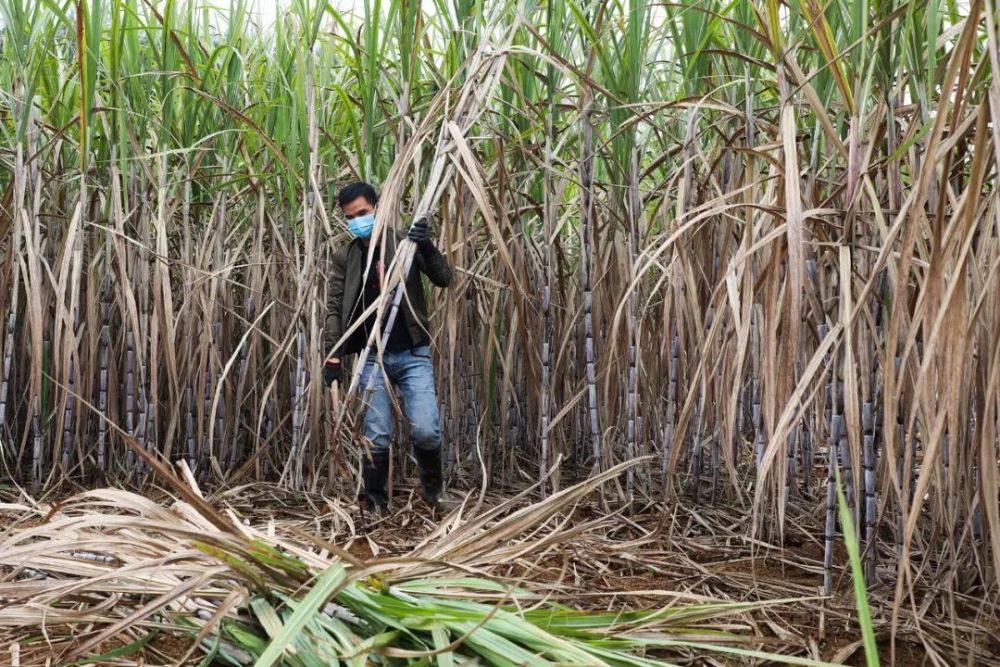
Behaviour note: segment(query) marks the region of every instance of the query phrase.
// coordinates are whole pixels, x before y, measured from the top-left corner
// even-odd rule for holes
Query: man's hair
[[[370,184],[366,182],[353,182],[341,189],[338,194],[338,204],[342,208],[349,203],[360,197],[365,199],[374,207],[378,201],[378,195],[374,187]]]

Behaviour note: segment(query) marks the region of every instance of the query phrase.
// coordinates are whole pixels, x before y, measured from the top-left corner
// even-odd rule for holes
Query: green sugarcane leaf
[[[444,628],[436,627],[431,630],[435,650],[441,651],[451,644],[449,634]],[[450,651],[440,653],[436,656],[436,660],[438,667],[454,667],[454,653]]]
[[[836,485],[839,517],[842,525],[844,541],[848,552],[859,622],[861,629],[867,667],[878,667],[879,663],[878,650],[874,633],[874,628],[867,596],[864,571],[862,565],[860,556],[857,536],[847,501],[841,485],[839,467],[835,465]]]
[[[346,570],[340,563],[334,563],[321,573],[310,591],[288,620],[273,637],[271,642],[255,664],[255,667],[268,667],[278,661],[288,647],[325,602],[330,599],[347,578]]]

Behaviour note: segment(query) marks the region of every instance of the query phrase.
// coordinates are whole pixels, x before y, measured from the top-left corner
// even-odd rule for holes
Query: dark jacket
[[[325,352],[329,353],[362,312],[358,304],[362,290],[362,279],[366,267],[368,250],[360,240],[355,239],[334,252],[328,288],[327,317],[325,331]],[[428,327],[427,307],[420,274],[425,274],[434,285],[443,288],[448,287],[452,278],[452,271],[445,257],[429,243],[424,250],[415,252],[410,272],[406,280],[406,293],[402,299],[397,320],[402,319],[412,341],[426,340]],[[352,335],[333,351],[333,357],[359,353],[364,347],[363,337]],[[386,246],[384,256],[384,264],[387,270],[394,256],[397,245],[406,235],[397,231],[386,235]],[[378,260],[379,254],[377,249],[372,263]],[[387,304],[386,318],[390,309]]]

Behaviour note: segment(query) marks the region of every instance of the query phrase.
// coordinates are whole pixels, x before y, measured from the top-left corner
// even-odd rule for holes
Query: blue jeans
[[[373,391],[364,416],[364,436],[373,443],[373,452],[389,452],[393,429],[392,406],[391,396],[385,385],[385,375],[402,394],[403,411],[409,423],[413,445],[418,449],[433,450],[441,447],[441,432],[430,346],[420,346],[399,352],[385,352],[382,361],[385,373],[377,366],[377,355],[373,349],[364,367],[361,379],[362,390],[366,387],[370,376],[374,373]]]

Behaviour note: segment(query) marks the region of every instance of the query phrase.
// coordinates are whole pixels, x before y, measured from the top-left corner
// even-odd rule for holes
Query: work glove
[[[323,368],[323,379],[326,386],[329,388],[334,381],[339,383],[342,379],[343,375],[343,371],[341,363],[339,359],[330,359],[325,364]]]
[[[418,249],[423,252],[434,248],[428,220],[426,216],[422,216],[415,221],[410,228],[408,234],[408,239],[415,243]]]

